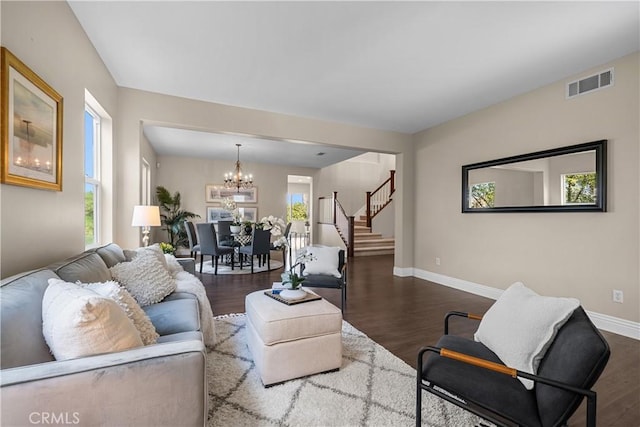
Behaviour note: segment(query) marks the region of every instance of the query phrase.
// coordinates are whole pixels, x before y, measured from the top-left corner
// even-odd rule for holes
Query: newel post
[[[347,257],[351,259],[354,255],[354,226],[355,220],[354,216],[349,216],[349,223],[348,227],[349,231],[347,250]]]
[[[396,171],[394,170],[390,170],[390,194],[394,192],[395,190],[395,175]]]
[[[332,216],[333,214],[332,221],[335,226],[337,223],[337,191],[334,191],[333,194],[333,211]]]
[[[366,195],[366,225],[367,227],[371,227],[371,192],[367,190]]]

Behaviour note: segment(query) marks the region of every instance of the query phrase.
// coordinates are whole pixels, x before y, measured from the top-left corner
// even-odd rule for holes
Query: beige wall
[[[135,246],[139,240],[138,233],[133,233],[129,225],[132,211],[139,196],[130,190],[138,188],[140,178],[138,168],[143,123],[154,123],[207,131],[252,135],[273,139],[316,142],[335,146],[360,148],[366,150],[396,153],[413,153],[412,136],[396,132],[385,131],[242,108],[191,100],[130,89],[121,88],[119,92],[118,113],[120,132],[117,139],[118,147],[117,157],[119,188],[128,188],[118,194],[119,217],[117,222],[116,241],[127,247]],[[413,263],[413,234],[410,227],[396,225],[396,239],[407,239],[405,249],[396,253],[396,265],[407,267]],[[413,169],[397,167],[398,192],[412,191]],[[413,211],[413,197],[406,197],[403,203],[397,203],[396,211]],[[272,191],[280,191],[283,200],[286,193],[286,173],[295,173],[282,169],[284,187]],[[193,167],[190,160],[185,160],[184,168],[199,168],[204,173],[203,166],[196,162]],[[171,190],[176,187],[168,184],[167,178],[159,178],[164,172],[159,172],[158,183],[166,183]],[[256,163],[253,173],[258,182],[261,173]],[[207,178],[219,181],[217,173]],[[276,211],[276,206],[268,205],[265,209]],[[320,194],[314,186],[314,198]],[[261,205],[258,214],[264,214]],[[274,200],[281,196],[274,193]],[[203,203],[194,199],[193,204]],[[222,168],[228,170],[228,162]],[[163,171],[163,160],[159,159]],[[252,169],[248,163],[246,168]]]
[[[319,196],[331,196],[333,191],[338,191],[338,199],[344,208],[347,215],[355,215],[366,203],[366,191],[373,191],[390,176],[390,170],[395,169],[395,155],[380,153],[364,153],[366,154],[321,169],[316,176],[315,182],[317,183],[316,190]]]
[[[215,203],[206,203],[205,198],[205,185],[210,184],[221,184],[223,175],[232,165],[233,161],[211,160],[187,157],[167,156],[158,156],[160,167],[157,171],[157,184],[166,187],[172,194],[177,191],[181,193],[182,208],[200,215],[196,222],[205,222],[207,207],[221,206]],[[296,167],[286,167],[262,163],[243,162],[243,169],[252,173],[254,177],[254,183],[257,188],[257,203],[246,203],[238,204],[239,207],[257,207],[258,219],[271,214],[286,219],[286,209],[287,179],[289,174],[311,176],[315,169]],[[155,239],[167,240],[166,233],[157,231],[153,234]]]
[[[4,277],[29,269],[38,267],[84,250],[84,180],[83,135],[85,88],[91,93],[110,115],[114,118],[117,96],[117,87],[66,2],[20,2],[2,1],[0,5],[1,11],[1,43],[59,93],[63,96],[63,172],[61,192],[47,191],[9,185],[0,185],[1,225],[0,242],[1,254],[0,275]]]
[[[636,322],[640,321],[639,278],[639,126],[639,56],[634,54],[521,96],[416,134],[416,215],[415,266],[417,274],[428,272],[500,289],[520,280],[541,294],[577,297],[588,310]],[[461,214],[461,165],[596,140],[608,138],[608,213],[551,213]],[[615,86],[569,100],[565,99],[565,85],[568,81],[611,66],[615,67]],[[624,291],[625,303],[618,304],[612,302],[612,288]],[[441,258],[441,265],[435,265],[435,257]]]

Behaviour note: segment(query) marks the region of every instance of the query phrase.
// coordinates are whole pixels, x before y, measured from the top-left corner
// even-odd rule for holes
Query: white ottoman
[[[257,291],[245,296],[246,332],[247,343],[262,381],[265,386],[313,374],[340,369],[342,361],[342,344],[341,340],[342,314],[340,309],[323,299],[289,306],[264,295],[264,291]]]

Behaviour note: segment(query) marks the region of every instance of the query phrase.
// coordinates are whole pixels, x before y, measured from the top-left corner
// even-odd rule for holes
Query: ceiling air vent
[[[614,69],[612,68],[607,70],[573,82],[568,83],[567,88],[567,98],[571,98],[596,90],[607,87],[612,86],[614,81]]]

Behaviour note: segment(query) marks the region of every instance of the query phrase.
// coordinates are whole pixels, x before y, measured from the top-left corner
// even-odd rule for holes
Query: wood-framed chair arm
[[[535,382],[566,390],[584,396],[587,400],[587,427],[595,427],[597,395],[594,391],[573,386],[569,384],[543,377],[518,370],[505,365],[444,348],[432,346],[428,346],[420,349],[418,355],[417,371],[418,373],[418,387],[421,387],[422,381],[423,360],[425,352],[431,352],[436,353],[442,357],[449,358],[464,363],[510,376],[515,379],[519,377],[525,378]]]
[[[445,315],[444,326],[444,334],[448,336],[449,325],[448,327],[449,318],[454,316],[468,318],[468,319],[477,320],[481,320],[483,316],[475,314],[463,312],[455,311],[450,311]]]

